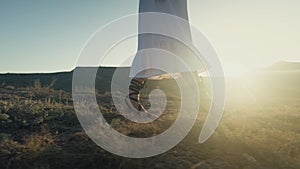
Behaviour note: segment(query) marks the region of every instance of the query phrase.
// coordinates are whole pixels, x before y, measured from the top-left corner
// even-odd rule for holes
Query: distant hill
[[[82,71],[86,71],[89,69],[95,69],[91,67],[79,67],[69,72],[47,73],[20,74],[10,73],[4,74],[0,74],[0,87],[11,86],[11,87],[20,88],[35,87],[36,83],[39,83],[40,86],[57,90],[63,90],[67,92],[72,92],[72,84],[73,72],[79,69]],[[95,86],[96,90],[100,93],[105,93],[111,91],[111,83],[114,73],[117,68],[115,67],[99,67],[96,75],[95,82]],[[169,83],[165,84],[155,80],[151,81],[148,81],[147,85],[151,86],[159,84],[161,88],[165,89],[165,92],[170,91],[175,92],[177,84],[172,87],[170,86],[175,83],[172,79],[168,79]],[[130,71],[130,67],[120,67],[119,70],[124,76],[124,78],[128,78]]]
[[[300,63],[298,62],[293,62],[282,61],[278,62],[266,68],[265,70],[270,71],[282,71],[280,72],[289,71],[300,71]]]
[[[249,86],[258,92],[255,92],[260,94],[262,93],[268,96],[284,97],[287,96],[300,97],[300,63],[296,62],[288,62],[282,61],[280,62],[274,63],[274,64],[261,70],[254,72],[248,74],[243,77],[244,81],[246,81],[251,84]]]
[[[42,87],[47,87],[52,88],[58,90],[64,90],[68,92],[72,92],[72,78],[74,70],[69,72],[48,73],[44,73],[22,74],[9,73],[5,74],[0,74],[0,86],[26,87],[34,87],[36,81],[40,83]],[[97,73],[96,84],[100,84],[99,82],[101,81],[101,86],[97,85],[96,87],[100,93],[104,92],[109,90],[111,79],[114,72],[116,68],[112,67],[100,67]],[[123,68],[124,70],[129,72],[129,68]],[[78,69],[89,69],[87,68],[75,68]]]
[[[300,63],[292,62],[278,62],[262,70],[246,74],[242,77],[235,80],[247,86],[247,88],[257,95],[262,94],[272,95],[281,97],[282,96],[293,96],[300,97]],[[35,83],[38,81],[42,87],[48,87],[57,90],[63,90],[68,92],[72,92],[72,78],[74,70],[69,72],[47,73],[21,74],[16,74],[10,73],[4,74],[0,74],[0,86],[27,87],[34,87]],[[98,70],[95,81],[96,86],[95,87],[99,93],[104,93],[110,91],[111,81],[113,75],[116,69],[115,67],[99,67]],[[129,74],[130,68],[125,66],[122,71],[125,75]],[[233,92],[237,92],[237,87],[231,87],[234,89]],[[80,67],[75,69],[90,69],[88,68]],[[231,86],[226,86],[229,88]],[[240,91],[243,92],[244,90]]]

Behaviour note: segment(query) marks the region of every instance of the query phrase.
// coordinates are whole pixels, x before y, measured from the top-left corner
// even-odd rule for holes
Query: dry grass
[[[262,168],[295,169],[300,168],[300,131],[299,122],[300,100],[295,98],[268,99],[268,102],[256,102],[244,100],[240,97],[236,100],[228,100],[226,110],[221,123],[214,135],[205,144],[198,144],[197,140],[208,108],[207,106],[201,107],[200,115],[194,127],[187,137],[178,145],[164,154],[154,157],[140,160],[123,158],[109,153],[99,147],[89,139],[79,124],[74,111],[70,106],[70,95],[56,91],[40,88],[38,93],[30,91],[26,94],[23,89],[13,88],[1,93],[2,100],[0,100],[1,110],[0,114],[6,114],[10,117],[1,119],[0,126],[0,168],[14,169],[37,168],[88,168],[92,169],[101,168],[120,168],[124,169],[141,168],[228,168],[232,169],[247,168]],[[109,93],[98,95],[100,103],[106,103],[100,107],[106,116],[112,117],[110,125],[121,133],[134,137],[147,137],[158,134],[166,129],[176,118],[176,114],[174,104],[170,104],[169,111],[155,122],[143,125],[130,122],[119,116],[111,104],[111,97]],[[51,94],[51,104],[47,101]],[[61,103],[53,104],[60,101]]]

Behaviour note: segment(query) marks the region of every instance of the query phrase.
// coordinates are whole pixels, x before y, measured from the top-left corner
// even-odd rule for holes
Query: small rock
[[[246,153],[244,153],[243,156],[246,160],[250,162],[255,163],[257,162],[255,158],[252,156]]]
[[[35,123],[38,124],[43,123],[44,122],[44,118],[42,117],[37,117],[39,118],[35,119]]]
[[[210,169],[211,168],[210,164],[204,161],[205,162],[201,162],[193,166],[192,165],[192,169]]]
[[[1,151],[0,149],[1,155],[10,155],[12,153],[10,151],[3,149]]]
[[[5,121],[9,119],[10,116],[7,114],[0,114],[0,120],[1,120]]]
[[[7,140],[11,138],[11,134],[4,133],[0,133],[0,141],[5,140]]]

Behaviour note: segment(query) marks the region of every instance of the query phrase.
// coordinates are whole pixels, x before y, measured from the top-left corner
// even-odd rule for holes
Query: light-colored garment
[[[167,19],[163,22],[156,22],[152,20],[148,20],[147,17],[139,17],[139,32],[140,34],[138,38],[138,51],[133,61],[130,72],[130,77],[148,78],[168,73],[176,73],[192,71],[203,71],[203,67],[197,56],[195,55],[194,51],[190,49],[193,43],[191,35],[190,26],[188,22],[184,22],[184,24],[176,22],[172,22]],[[169,14],[174,15],[188,21],[187,4],[187,0],[140,0],[139,9],[139,13],[150,12],[157,12]],[[182,38],[183,36],[188,43],[189,44],[185,44],[171,37],[167,37],[162,35],[154,34],[143,34],[140,32],[146,32],[142,29],[146,29],[148,24],[156,24],[161,29],[165,29],[162,31],[170,31],[174,34],[181,35]],[[183,60],[184,62],[178,60],[171,57],[165,57],[162,50],[168,51],[175,55],[179,58]],[[168,67],[168,72],[156,69],[158,67]],[[152,48],[157,50],[143,52],[144,49],[149,49]],[[143,71],[139,71],[140,69],[152,67],[151,68]]]

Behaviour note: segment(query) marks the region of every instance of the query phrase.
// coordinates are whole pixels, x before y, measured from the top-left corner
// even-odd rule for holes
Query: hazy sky
[[[0,1],[0,72],[51,72],[74,69],[80,50],[88,38],[99,28],[110,21],[129,14],[136,13],[138,9],[138,0],[91,0],[87,1],[77,0],[28,0],[24,1],[18,0],[10,0],[8,1]],[[188,0],[189,8],[189,14],[191,23],[204,33],[205,33],[216,49],[227,73],[246,70],[269,65],[279,60],[296,61],[300,61],[300,0],[295,0]],[[131,50],[135,50],[136,40],[132,40],[127,42],[133,45]]]

